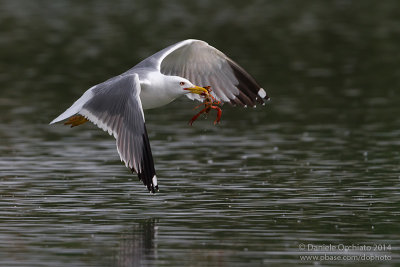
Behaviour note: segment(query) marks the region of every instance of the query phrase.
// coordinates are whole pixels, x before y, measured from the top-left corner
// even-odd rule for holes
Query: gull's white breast
[[[158,72],[150,72],[145,79],[140,79],[141,88],[140,97],[142,104],[143,109],[148,109],[155,108],[166,105],[185,93],[185,91],[179,91],[175,88],[171,87],[171,83],[169,81],[169,77]]]

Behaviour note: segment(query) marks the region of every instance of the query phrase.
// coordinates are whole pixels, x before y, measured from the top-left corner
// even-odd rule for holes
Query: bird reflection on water
[[[136,224],[132,226],[129,233],[123,234],[119,243],[118,249],[115,256],[115,266],[147,266],[156,259],[156,255],[157,251],[156,249],[157,227],[157,219],[147,219]]]

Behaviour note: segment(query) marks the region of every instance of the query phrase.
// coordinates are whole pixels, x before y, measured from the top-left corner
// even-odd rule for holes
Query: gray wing
[[[247,106],[254,106],[258,103],[263,105],[265,100],[269,99],[265,91],[255,80],[255,79],[236,63],[220,51],[203,41],[197,40],[185,40],[174,45],[167,47],[141,63],[156,66],[164,75],[174,75],[183,77],[189,80],[194,84],[200,86],[211,86],[214,94],[218,100],[225,102],[229,102],[234,105]],[[194,94],[189,94],[189,98],[194,98]]]
[[[115,77],[90,89],[91,91],[91,96],[78,113],[87,118],[99,127],[113,135],[116,139],[116,143],[118,152],[122,161],[124,161],[126,166],[137,173],[139,178],[147,187],[149,191],[154,192],[154,189],[158,189],[157,182],[151,150],[147,133],[143,111],[139,95],[141,90],[139,79],[137,74],[129,74]]]

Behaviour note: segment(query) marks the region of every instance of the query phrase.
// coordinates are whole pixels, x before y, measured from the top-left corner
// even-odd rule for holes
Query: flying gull
[[[263,103],[269,99],[264,89],[240,66],[220,51],[203,41],[190,39],[179,42],[164,49],[145,59],[135,66],[124,73],[92,87],[85,92],[74,104],[50,123],[51,124],[70,118],[72,126],[80,124],[88,120],[115,137],[117,149],[121,159],[132,172],[136,172],[139,178],[151,193],[158,189],[157,179],[149,141],[145,124],[143,109],[151,109],[165,105],[185,94],[188,98],[203,101],[204,88],[193,84],[211,86],[215,100],[245,107]],[[79,120],[75,125],[72,120]]]

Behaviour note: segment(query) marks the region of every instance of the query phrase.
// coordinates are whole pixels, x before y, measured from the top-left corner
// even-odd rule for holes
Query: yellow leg
[[[63,124],[66,125],[71,125],[71,127],[74,127],[82,124],[88,121],[84,116],[78,115],[76,115],[71,117]]]

